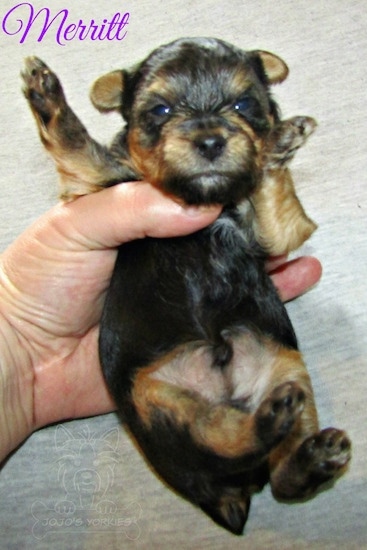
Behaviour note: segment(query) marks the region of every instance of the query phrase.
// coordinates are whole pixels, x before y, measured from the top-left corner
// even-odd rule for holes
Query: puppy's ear
[[[280,83],[286,79],[288,75],[289,70],[285,62],[280,58],[272,53],[266,51],[258,50],[254,53],[261,59],[262,66],[269,84],[276,84]]]
[[[250,505],[250,497],[238,497],[223,495],[217,503],[201,503],[200,507],[212,520],[229,531],[236,535],[241,535],[242,533],[248,517]]]
[[[93,83],[90,93],[90,98],[94,106],[99,110],[103,112],[113,111],[115,110],[120,111],[122,103],[124,84],[124,72],[120,70],[116,70],[100,77]]]

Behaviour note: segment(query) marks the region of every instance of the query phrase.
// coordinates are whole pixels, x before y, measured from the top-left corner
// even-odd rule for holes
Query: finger
[[[279,267],[285,264],[287,260],[287,256],[288,255],[284,254],[282,255],[269,257],[266,262],[266,268],[267,272],[272,272],[278,268]]]
[[[80,241],[80,244],[89,248],[98,249],[117,246],[125,242],[149,236],[154,237],[168,237],[189,234],[204,227],[214,221],[220,212],[220,206],[202,207],[186,207],[180,204],[146,182],[132,182],[117,185],[94,194],[84,196],[71,203],[58,205],[59,213],[64,229],[68,229],[70,233],[68,236]]]
[[[272,279],[283,301],[288,301],[302,294],[318,282],[322,274],[322,267],[320,262],[315,257],[306,256],[287,262],[270,273]]]

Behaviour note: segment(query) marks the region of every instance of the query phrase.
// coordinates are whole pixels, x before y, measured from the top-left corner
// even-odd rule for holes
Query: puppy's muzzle
[[[216,134],[205,134],[198,137],[194,140],[194,145],[199,155],[206,159],[206,160],[213,161],[221,156],[226,146],[226,140],[223,136]]]

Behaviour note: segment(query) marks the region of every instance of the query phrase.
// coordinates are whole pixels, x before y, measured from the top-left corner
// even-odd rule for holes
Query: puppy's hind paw
[[[289,434],[293,426],[295,421],[302,412],[304,408],[305,395],[302,389],[296,383],[288,382],[275,388],[268,398],[261,404],[256,414],[256,421],[258,437],[265,445],[269,449],[277,444]]]
[[[302,463],[304,468],[316,477],[327,480],[337,476],[346,466],[350,460],[351,456],[351,443],[344,431],[333,428],[328,428],[323,430],[319,433],[306,439],[297,452],[298,458]]]
[[[21,74],[24,84],[23,91],[25,96],[29,103],[32,110],[38,121],[47,126],[55,115],[60,111],[60,107],[65,104],[65,100],[61,84],[58,78],[43,61],[36,57],[29,57],[25,59],[25,68]]]

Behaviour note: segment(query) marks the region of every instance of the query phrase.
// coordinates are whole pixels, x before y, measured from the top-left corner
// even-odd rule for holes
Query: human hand
[[[162,237],[182,235],[195,231],[214,221],[220,211],[219,207],[200,209],[184,208],[163,195],[149,184],[138,182],[115,186],[96,194],[83,197],[72,203],[57,205],[20,236],[2,255],[0,269],[0,411],[0,432],[4,437],[0,444],[0,457],[5,455],[37,428],[63,419],[87,416],[108,412],[115,408],[104,383],[98,359],[98,324],[117,253],[116,247],[121,243],[147,236]],[[283,299],[288,300],[303,292],[317,281],[321,274],[319,262],[313,258],[302,258],[287,264],[282,256],[270,262],[268,268]]]
[[[320,280],[322,272],[322,267],[319,260],[311,256],[302,256],[288,261],[286,255],[275,257],[270,259],[267,265],[267,269],[281,297],[284,302],[289,301],[299,296],[308,290]]]

